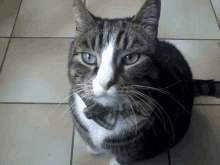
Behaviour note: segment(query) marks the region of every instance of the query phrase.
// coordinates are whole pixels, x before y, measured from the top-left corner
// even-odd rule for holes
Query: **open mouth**
[[[120,109],[118,106],[118,110],[116,107],[103,107],[102,105],[95,103],[88,105],[83,111],[85,116],[89,119],[91,119],[97,123],[97,124],[106,129],[111,130],[114,128],[116,123],[119,116],[120,115],[130,126],[134,126],[134,125],[139,123],[142,121],[147,119],[147,116],[141,112],[136,110],[141,107],[138,107],[137,105],[141,106],[142,103],[141,102],[137,102],[132,106],[133,108],[132,109],[127,105],[120,105]],[[153,108],[150,112],[148,109],[148,114],[151,114],[153,110]]]

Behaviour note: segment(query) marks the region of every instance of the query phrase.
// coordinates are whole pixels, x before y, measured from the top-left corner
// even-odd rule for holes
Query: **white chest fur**
[[[116,125],[113,130],[108,130],[100,126],[92,120],[86,118],[83,112],[83,110],[86,106],[82,99],[76,94],[75,96],[76,106],[76,113],[82,122],[83,124],[89,131],[90,136],[94,144],[99,148],[101,148],[101,145],[104,139],[108,137],[110,137],[116,135],[120,135],[121,131],[125,130],[130,128],[130,125],[125,122],[120,115],[117,121]]]

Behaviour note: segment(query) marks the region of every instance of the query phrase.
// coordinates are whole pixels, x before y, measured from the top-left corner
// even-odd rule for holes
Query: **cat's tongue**
[[[116,123],[119,113],[117,111],[113,111],[112,108],[108,107],[102,107],[99,105],[95,103],[85,108],[84,109],[83,111],[85,115],[88,119],[90,119],[94,120],[97,124],[106,129],[111,130],[113,129]]]

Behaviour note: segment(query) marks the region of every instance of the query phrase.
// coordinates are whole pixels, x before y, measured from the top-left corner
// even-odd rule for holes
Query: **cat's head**
[[[79,92],[86,97],[105,106],[111,106],[123,102],[132,101],[136,99],[134,91],[137,91],[134,85],[143,85],[155,86],[155,82],[158,78],[158,71],[156,66],[152,65],[152,55],[156,53],[157,43],[158,43],[157,36],[158,24],[160,12],[160,0],[147,0],[136,15],[132,18],[116,19],[104,19],[93,16],[86,8],[80,0],[74,0],[74,13],[77,25],[76,30],[76,36],[71,48],[69,60],[69,78],[75,92]]]

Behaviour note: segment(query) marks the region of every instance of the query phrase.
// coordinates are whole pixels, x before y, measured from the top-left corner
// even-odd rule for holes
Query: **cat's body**
[[[113,19],[113,20],[97,18],[88,12],[80,0],[75,0],[74,2],[77,25],[77,36],[72,44],[69,59],[69,77],[72,87],[70,101],[70,106],[76,128],[82,137],[96,154],[106,152],[113,154],[119,163],[124,164],[139,161],[153,157],[167,150],[172,147],[182,139],[189,126],[194,95],[194,86],[191,71],[186,61],[179,51],[172,44],[157,40],[157,32],[160,10],[160,0],[148,0],[135,17],[123,19]],[[111,107],[113,110],[106,109],[108,115],[113,116],[114,113],[118,118],[110,117],[112,121],[116,122],[112,125],[101,124],[96,117],[90,119],[85,114],[84,109],[90,106],[90,104],[97,104],[101,107]],[[124,118],[123,113],[126,105],[130,111],[130,116]]]

